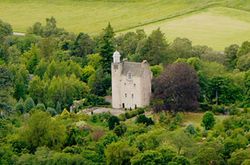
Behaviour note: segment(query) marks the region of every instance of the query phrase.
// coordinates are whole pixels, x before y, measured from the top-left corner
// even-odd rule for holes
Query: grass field
[[[233,43],[239,43],[250,38],[250,0],[186,0],[128,0],[124,1],[120,0],[45,0],[0,0],[0,19],[12,24],[15,32],[25,32],[27,28],[37,21],[44,22],[45,18],[53,16],[57,19],[58,26],[63,27],[69,31],[78,32],[82,31],[94,35],[98,33],[110,22],[117,32],[122,32],[132,30],[138,28],[144,28],[148,33],[160,26],[170,41],[176,37],[187,37],[191,39],[194,44],[206,44],[218,50],[220,50],[227,45]]]

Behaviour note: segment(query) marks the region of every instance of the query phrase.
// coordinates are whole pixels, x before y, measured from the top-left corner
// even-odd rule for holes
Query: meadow
[[[0,19],[10,23],[13,27],[15,32],[26,32],[27,28],[36,22],[40,22],[44,23],[46,17],[54,16],[58,22],[58,26],[63,27],[68,31],[77,32],[85,32],[93,35],[97,34],[110,22],[116,31],[120,33],[130,31],[135,29],[142,28],[148,33],[157,28],[160,27],[170,42],[177,37],[186,37],[193,41],[194,44],[204,44],[219,50],[232,43],[240,43],[250,38],[250,12],[249,14],[250,5],[249,1],[223,0],[216,1],[214,0],[179,0],[175,1],[167,0],[130,0],[124,1],[118,0],[108,1],[110,0],[103,1],[93,0],[95,1],[81,0],[54,0],[53,2],[48,0],[41,1],[37,0],[1,0],[0,5]]]

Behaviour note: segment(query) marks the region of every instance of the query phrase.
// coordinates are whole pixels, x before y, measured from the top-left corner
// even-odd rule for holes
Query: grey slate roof
[[[138,77],[142,75],[144,70],[143,65],[142,67],[142,63],[131,62],[125,61],[121,64],[123,65],[122,69],[123,67],[122,71],[122,75],[126,75],[130,72],[132,75],[133,76],[138,76]]]

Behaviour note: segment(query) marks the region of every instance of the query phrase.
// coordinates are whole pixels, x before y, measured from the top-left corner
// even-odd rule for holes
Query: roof
[[[143,73],[145,69],[145,67],[143,67],[144,62],[142,63],[133,62],[123,61],[122,66],[123,64],[122,75],[126,75],[130,72],[132,75],[133,76],[141,76]]]

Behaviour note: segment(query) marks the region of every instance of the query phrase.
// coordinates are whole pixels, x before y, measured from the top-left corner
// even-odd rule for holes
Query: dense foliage
[[[143,30],[139,30],[115,36],[114,30],[109,23],[102,33],[93,37],[85,33],[76,34],[68,32],[62,28],[58,28],[54,17],[46,19],[45,25],[38,22],[28,29],[25,36],[13,36],[11,25],[0,20],[0,164],[184,164],[228,164],[232,165],[249,164],[250,124],[250,75],[249,64],[250,42],[246,41],[240,45],[231,44],[222,52],[217,52],[206,46],[193,46],[191,41],[186,38],[177,38],[171,43],[167,42],[167,37],[158,29],[147,35]],[[132,61],[140,61],[146,59],[150,63],[154,78],[153,83],[153,98],[149,107],[126,111],[118,116],[107,113],[87,115],[83,109],[98,106],[110,106],[103,97],[111,94],[111,80],[110,65],[112,61],[112,54],[116,49],[121,52],[122,57]],[[186,121],[187,111],[196,111],[200,113],[194,113],[192,123]],[[197,122],[194,116],[203,115]]]

